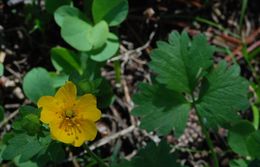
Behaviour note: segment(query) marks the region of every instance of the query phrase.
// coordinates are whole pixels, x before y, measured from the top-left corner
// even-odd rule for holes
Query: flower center
[[[71,110],[66,110],[65,113],[66,117],[71,118],[75,116],[75,113]]]

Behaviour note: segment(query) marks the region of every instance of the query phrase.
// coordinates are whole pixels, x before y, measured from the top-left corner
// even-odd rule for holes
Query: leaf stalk
[[[195,104],[195,98],[193,94],[192,96],[192,105],[195,110],[198,117],[199,121],[200,124],[202,129],[202,133],[204,134],[207,144],[210,150],[212,161],[213,159],[213,166],[215,167],[219,167],[219,164],[216,152],[214,150],[214,146],[212,140],[210,138],[209,132],[206,126],[204,125],[203,120],[203,119],[200,114],[199,114]]]

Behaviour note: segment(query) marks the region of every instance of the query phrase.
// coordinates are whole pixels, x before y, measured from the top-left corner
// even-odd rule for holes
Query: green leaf
[[[153,131],[153,130],[157,131],[159,135],[164,135],[168,133],[174,128],[177,136],[179,136],[183,131],[186,125],[187,120],[190,106],[186,101],[182,95],[166,88],[162,85],[158,84],[156,85],[140,84],[139,89],[141,93],[136,94],[134,97],[134,101],[137,106],[136,106],[132,112],[133,115],[141,117],[141,122],[140,127],[145,129],[148,131]]]
[[[92,43],[93,47],[92,49],[97,49],[103,46],[107,40],[109,33],[109,29],[107,23],[105,21],[101,21],[98,23],[90,30],[88,38],[91,43]]]
[[[4,109],[1,105],[0,108],[0,122],[4,120]]]
[[[60,7],[55,11],[54,16],[54,18],[57,24],[61,27],[66,17],[72,17],[80,19],[84,21],[87,21],[88,23],[88,20],[81,11],[77,8],[71,6],[65,5]]]
[[[65,157],[65,153],[63,148],[62,147],[61,143],[53,142],[51,142],[50,145],[49,145],[47,150],[48,154],[49,155],[51,160],[55,162],[60,162],[60,161],[64,160]]]
[[[0,78],[4,73],[4,67],[2,63],[0,63]]]
[[[92,78],[91,76],[85,75],[81,76],[77,74],[73,73],[70,76],[69,80],[71,80],[77,86],[78,94],[79,95],[83,95],[87,93],[89,93],[94,94],[97,98],[97,104],[99,108],[105,108],[109,106],[112,103],[113,99],[113,92],[111,88],[111,86],[109,82],[103,78],[99,77],[101,76],[96,76]]]
[[[54,13],[54,11],[58,8],[63,5],[69,5],[71,2],[71,0],[45,0],[45,4],[46,10],[50,13]]]
[[[114,26],[118,25],[123,21],[124,21],[127,16],[128,12],[128,1],[126,0],[115,0],[111,1],[103,0],[94,0],[92,6],[92,13],[95,23],[97,23],[101,21],[101,20],[105,20],[110,26]]]
[[[247,148],[250,155],[250,156],[255,158],[260,159],[260,131],[256,131],[252,133],[248,136],[247,141]]]
[[[58,88],[62,86],[67,82],[65,81],[68,81],[69,76],[65,74],[59,74],[52,72],[49,73],[53,83],[53,86],[56,88]]]
[[[36,162],[34,162],[30,160],[24,162],[20,162],[21,155],[20,157],[20,155],[14,158],[14,162],[17,167],[39,167]]]
[[[40,113],[39,109],[35,108],[31,106],[22,106],[19,110],[19,116],[15,121],[12,126],[13,128],[14,129],[18,131],[24,131],[29,134],[32,135],[36,134],[40,131],[41,125],[39,118]]]
[[[42,148],[36,137],[32,136],[29,136],[25,134],[17,134],[11,139],[10,139],[9,143],[5,149],[3,153],[2,158],[5,160],[11,160],[16,157],[16,156],[21,155],[19,162],[24,162],[28,160],[38,153],[41,149]]]
[[[208,44],[205,36],[200,34],[194,37],[192,41],[189,39],[188,35],[185,31],[181,34],[174,32],[169,35],[169,43],[163,42],[157,42],[158,48],[153,50],[151,54],[152,60],[149,66],[154,72],[158,74],[157,81],[161,83],[166,84],[168,88],[178,92],[186,92],[191,93],[197,85],[197,83],[202,75],[203,75],[205,70],[209,68],[212,64],[212,57],[214,49]]]
[[[91,50],[93,46],[92,45],[91,41],[89,40],[89,36],[91,29],[92,31],[92,26],[86,22],[81,20],[81,19],[74,17],[65,17],[61,29],[61,35],[64,40],[69,44],[76,49],[80,51],[87,51]]]
[[[71,72],[75,70],[81,74],[83,72],[81,68],[80,63],[79,57],[73,52],[65,48],[61,47],[55,47],[51,49],[51,60],[53,65],[58,72],[64,71],[65,73],[70,74]]]
[[[232,167],[248,167],[247,162],[246,164],[245,160],[241,159],[235,159],[237,160],[233,160],[229,162],[229,166]]]
[[[229,129],[228,138],[228,142],[233,151],[243,156],[248,156],[249,154],[247,147],[247,138],[251,133],[255,131],[255,130],[252,124],[248,121],[241,121],[237,123]]]
[[[95,50],[93,50],[87,53],[90,55],[92,60],[99,62],[105,61],[114,56],[117,52],[119,48],[119,44],[118,37],[115,35],[111,33],[110,32],[108,39],[103,47],[99,49]]]
[[[204,119],[205,124],[210,127],[215,127],[218,125],[225,126],[229,126],[232,122],[237,121],[241,118],[238,117],[237,111],[246,109],[248,106],[247,94],[248,90],[248,82],[243,78],[239,74],[240,71],[238,66],[235,65],[227,69],[227,65],[223,60],[215,69],[210,72],[202,82],[202,85],[199,99],[196,103],[196,106],[199,113]]]
[[[29,99],[35,103],[37,103],[38,100],[41,96],[54,95],[55,91],[55,89],[53,86],[53,84],[48,72],[48,71],[43,68],[33,68],[32,70],[28,72],[24,78],[23,83],[23,90],[25,94]]]
[[[176,159],[174,155],[170,154],[170,148],[166,141],[161,141],[157,147],[156,144],[152,142],[148,144],[145,148],[140,150],[138,154],[129,162],[130,161],[124,161],[121,163],[115,166],[116,167],[149,167],[157,167],[167,165],[165,166],[174,167],[181,167],[181,165],[176,162]]]

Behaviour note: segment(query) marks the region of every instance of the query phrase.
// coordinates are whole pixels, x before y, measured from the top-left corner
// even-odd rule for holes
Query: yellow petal
[[[38,100],[38,102],[37,104],[38,108],[42,108],[40,119],[43,122],[47,124],[49,124],[53,119],[57,119],[62,113],[62,111],[60,105],[60,104],[54,97],[50,96],[43,96]]]
[[[96,97],[91,94],[85,94],[85,95],[80,97],[76,102],[75,106],[74,106],[73,110],[76,114],[76,117],[79,119],[85,119],[90,120],[94,122],[100,119],[101,115],[101,113],[99,109],[97,107],[96,101]]]
[[[53,138],[54,139],[67,144],[71,144],[76,147],[80,147],[84,142],[88,140],[89,141],[94,140],[97,134],[97,131],[95,123],[87,120],[78,120],[74,123],[71,122],[73,121],[61,120],[55,120],[57,121],[52,121],[50,124],[50,128],[51,134]]]
[[[86,141],[90,141],[94,140],[97,134],[97,129],[95,123],[91,121],[85,120],[80,120],[82,121],[78,121],[79,125],[78,130],[81,130],[79,131],[75,131],[78,133],[76,133],[74,142],[71,144],[74,145],[75,147],[79,147]]]
[[[49,125],[51,134],[54,139],[62,142],[67,144],[71,144],[74,140],[75,138],[75,134],[73,134],[73,128],[69,127],[67,122],[64,120],[61,119],[57,120],[53,120]]]
[[[74,105],[76,98],[76,93],[77,95],[76,90],[77,92],[76,87],[72,82],[68,81],[65,85],[60,88],[55,95],[55,98],[63,103],[64,107],[66,108],[70,108]]]

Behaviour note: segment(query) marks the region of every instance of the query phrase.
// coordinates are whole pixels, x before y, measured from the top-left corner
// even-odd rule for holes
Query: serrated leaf
[[[121,163],[113,167],[149,167],[167,167],[181,167],[181,165],[176,162],[176,159],[174,155],[170,154],[170,148],[168,144],[164,141],[162,141],[162,143],[161,141],[157,147],[156,144],[152,142],[148,144],[145,148],[140,150],[138,154],[129,162],[130,161],[124,161]]]
[[[92,26],[86,22],[78,18],[74,17],[65,17],[65,18],[61,27],[61,35],[64,40],[69,44],[76,49],[80,51],[88,51],[92,49],[92,44],[88,38],[90,30],[92,29]]]
[[[80,19],[84,21],[88,21],[88,20],[81,11],[77,8],[71,6],[65,5],[60,7],[55,11],[54,16],[55,22],[61,27],[66,17],[74,17]]]
[[[177,136],[179,136],[183,131],[186,125],[187,120],[190,106],[186,101],[182,95],[166,88],[162,85],[158,84],[156,85],[140,84],[139,87],[140,92],[134,96],[134,101],[137,106],[136,106],[132,112],[136,116],[141,116],[141,123],[140,127],[145,129],[148,131],[153,131],[153,130],[157,131],[159,135],[164,135],[170,132],[174,128]]]
[[[128,1],[126,0],[115,0],[111,1],[103,0],[94,0],[92,6],[92,13],[95,23],[97,23],[102,20],[104,20],[111,26],[119,25],[126,17],[128,12]]]
[[[163,84],[166,84],[168,88],[178,92],[186,92],[191,93],[194,89],[200,77],[204,72],[207,69],[212,65],[212,57],[214,49],[208,44],[205,36],[200,34],[194,37],[192,41],[189,39],[188,35],[185,31],[181,34],[174,32],[169,35],[169,43],[163,42],[158,42],[158,48],[153,50],[151,54],[152,60],[149,66],[154,72],[158,74],[157,81]]]
[[[41,126],[39,118],[40,112],[38,109],[31,106],[22,106],[19,110],[19,117],[13,122],[12,126],[14,130],[19,131],[24,131],[29,134],[32,135],[33,135],[39,132]]]
[[[247,138],[251,133],[255,131],[255,130],[252,124],[248,121],[240,121],[234,125],[229,129],[228,138],[228,142],[233,151],[243,156],[248,156],[249,154],[247,147]]]
[[[10,139],[9,143],[5,149],[3,153],[2,158],[6,160],[10,160],[14,158],[19,155],[21,155],[20,160],[20,162],[24,162],[28,160],[40,151],[42,147],[41,146],[37,139],[33,136],[29,136],[25,134],[17,134],[11,139]]]
[[[55,91],[55,89],[53,86],[52,79],[51,79],[47,70],[43,68],[33,68],[32,70],[28,72],[24,78],[23,83],[23,90],[25,94],[29,99],[35,103],[37,103],[38,100],[41,96],[54,95]]]
[[[240,110],[245,110],[248,106],[247,94],[248,88],[248,82],[242,77],[239,74],[238,66],[233,66],[228,68],[226,63],[223,60],[218,66],[207,75],[205,80],[202,81],[202,86],[199,99],[196,103],[197,110],[202,117],[205,124],[210,127],[215,127],[218,125],[225,126],[229,126],[232,122],[240,120],[237,113]]]
[[[111,33],[110,32],[108,39],[103,47],[99,49],[95,50],[93,50],[87,53],[91,56],[92,61],[93,60],[99,62],[105,61],[114,56],[118,50],[119,48],[119,44],[118,37]]]
[[[81,74],[83,72],[80,65],[80,60],[75,53],[65,48],[61,47],[55,47],[51,49],[51,60],[53,65],[58,72],[64,71],[65,73],[70,74],[71,72],[75,70]]]

